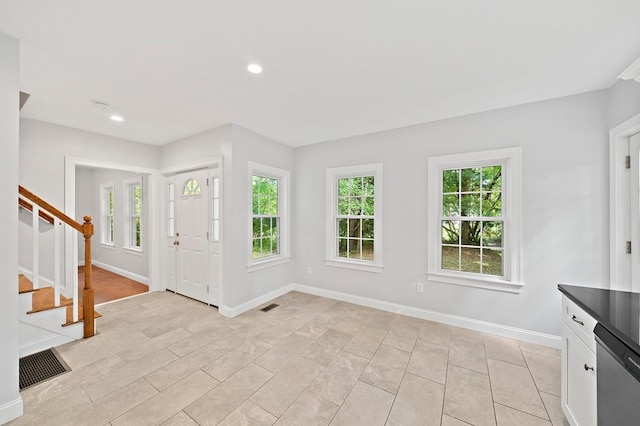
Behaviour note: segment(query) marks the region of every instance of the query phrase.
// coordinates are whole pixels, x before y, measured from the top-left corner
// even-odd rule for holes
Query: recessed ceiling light
[[[119,115],[114,114],[110,116],[111,121],[122,122],[124,121],[124,118],[123,117]]]
[[[260,65],[256,64],[249,64],[247,68],[249,72],[256,74],[258,74],[262,72],[262,68]]]

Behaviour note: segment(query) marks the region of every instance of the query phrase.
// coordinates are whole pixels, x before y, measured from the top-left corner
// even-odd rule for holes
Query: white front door
[[[210,304],[209,291],[209,242],[208,238],[209,218],[209,192],[207,184],[208,170],[199,170],[175,175],[175,227],[176,265],[175,276],[177,293],[205,302]]]
[[[630,216],[631,242],[631,291],[640,292],[640,132],[629,137],[630,167]]]

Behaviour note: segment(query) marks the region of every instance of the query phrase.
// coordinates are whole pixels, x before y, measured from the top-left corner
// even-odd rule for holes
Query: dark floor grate
[[[279,306],[279,305],[275,303],[271,303],[273,304],[268,305],[261,309],[260,310],[260,311],[265,312],[267,312]]]
[[[71,370],[52,348],[47,350],[20,358],[19,363],[19,384],[21,390]]]

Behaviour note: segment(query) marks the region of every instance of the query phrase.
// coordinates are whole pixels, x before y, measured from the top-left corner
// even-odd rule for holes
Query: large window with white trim
[[[434,281],[475,286],[515,292],[520,289],[520,199],[520,148],[480,152],[429,158],[429,278]]]
[[[249,162],[250,200],[250,235],[248,263],[249,271],[281,263],[289,260],[289,171],[257,163]]]
[[[107,245],[114,246],[114,191],[113,184],[105,184],[100,186],[101,198],[101,243]]]
[[[381,236],[382,188],[382,163],[327,169],[327,265],[374,272],[381,272],[382,268]]]
[[[142,250],[142,196],[142,185],[140,180],[135,181],[130,181],[125,183],[125,190],[127,195],[126,218],[126,234],[125,239],[126,249]]]

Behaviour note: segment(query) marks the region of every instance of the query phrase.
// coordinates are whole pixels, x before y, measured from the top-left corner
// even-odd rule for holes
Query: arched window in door
[[[183,196],[190,196],[201,195],[201,188],[197,180],[195,179],[190,179],[184,184],[183,191]]]

